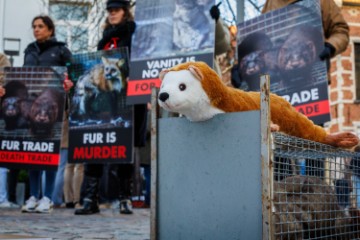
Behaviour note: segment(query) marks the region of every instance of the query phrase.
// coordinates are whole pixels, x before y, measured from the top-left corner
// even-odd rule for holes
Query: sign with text
[[[180,63],[192,61],[205,61],[209,66],[213,66],[214,58],[215,22],[211,17],[209,13],[211,6],[215,4],[215,0],[205,1],[190,1],[160,0],[158,1],[152,0],[137,2],[135,13],[137,25],[137,30],[135,31],[132,46],[129,86],[127,94],[127,104],[137,104],[150,102],[151,87],[160,87],[159,74],[163,69],[170,68]]]
[[[0,166],[15,168],[40,169],[56,169],[59,162],[60,144],[62,133],[62,124],[64,109],[65,97],[65,93],[63,89],[63,82],[66,70],[66,67],[12,67],[10,68],[5,68],[3,73],[4,79],[4,86],[6,93],[1,100],[0,137]]]
[[[322,26],[320,5],[319,1],[307,0],[302,0],[283,8],[264,14],[245,22],[238,24],[238,76],[241,82],[240,88],[250,91],[260,91],[260,74],[270,74],[270,90],[278,95],[282,96],[287,100],[299,111],[307,116],[316,123],[320,124],[330,120],[330,110],[328,96],[328,84],[326,63],[320,60],[319,55],[324,48],[324,43]]]
[[[128,57],[127,48],[118,48],[118,49],[73,55],[69,69],[71,79],[76,82],[71,98],[69,121],[69,162],[74,163],[84,162],[89,163],[131,163],[133,160],[133,107],[126,105],[126,95],[127,83],[126,78],[128,71]]]

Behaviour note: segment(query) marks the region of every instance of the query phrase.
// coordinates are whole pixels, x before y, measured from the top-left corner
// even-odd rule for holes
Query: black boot
[[[133,212],[132,203],[130,199],[125,199],[120,201],[120,213],[123,214],[132,214]]]
[[[97,200],[98,188],[100,179],[92,177],[87,177],[85,189],[85,196],[83,202],[83,208],[75,210],[75,215],[86,215],[98,213],[100,212]]]
[[[119,196],[120,204],[120,213],[123,214],[132,214],[133,212],[133,210],[131,198],[131,186],[130,179],[122,179],[122,181],[120,181],[120,192]]]

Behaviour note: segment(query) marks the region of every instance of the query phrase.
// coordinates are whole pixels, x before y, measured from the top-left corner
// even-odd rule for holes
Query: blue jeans
[[[7,200],[7,175],[8,169],[4,168],[0,168],[0,203],[8,201]]]
[[[61,205],[63,202],[63,196],[64,176],[64,172],[65,168],[68,158],[68,149],[66,148],[62,148],[60,152],[60,161],[56,175],[55,179],[54,188],[52,195],[52,201],[53,201],[55,205]]]
[[[144,168],[145,186],[145,192],[146,190],[145,197],[145,203],[150,206],[150,202],[151,196],[150,192],[151,188],[151,170],[150,165],[145,165],[141,166]]]
[[[359,208],[360,208],[360,177],[359,177],[354,174],[352,175],[353,187],[353,193],[355,194],[356,200],[356,207]]]
[[[45,183],[43,187],[44,190],[42,196],[46,196],[47,198],[52,199],[52,192],[53,192],[56,170],[44,170],[46,171],[38,170],[29,170],[30,191],[30,196],[33,196],[38,199],[40,198],[41,186],[41,177],[43,172],[45,172]]]

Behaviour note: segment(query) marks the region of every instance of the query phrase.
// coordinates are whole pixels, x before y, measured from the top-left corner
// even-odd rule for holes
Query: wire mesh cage
[[[272,167],[273,173],[272,197],[273,227],[271,231],[275,239],[360,239],[360,234],[360,194],[360,170],[356,159],[360,159],[360,153],[352,152],[322,144],[278,133],[273,133],[273,163]]]

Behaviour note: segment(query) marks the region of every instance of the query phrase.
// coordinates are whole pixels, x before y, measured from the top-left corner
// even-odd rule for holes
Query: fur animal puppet
[[[202,121],[207,120],[220,113],[256,110],[260,109],[260,92],[247,92],[226,86],[212,69],[205,62],[190,62],[177,65],[170,69],[164,70],[159,74],[162,81],[158,97],[160,106],[166,110],[172,112],[176,112],[184,115],[191,121]],[[329,134],[321,127],[316,125],[304,115],[294,109],[289,102],[277,95],[271,93],[270,97],[271,119],[272,123],[278,126],[279,130],[289,135],[322,143],[337,147],[350,148],[358,144],[359,140],[357,136],[349,132]]]

